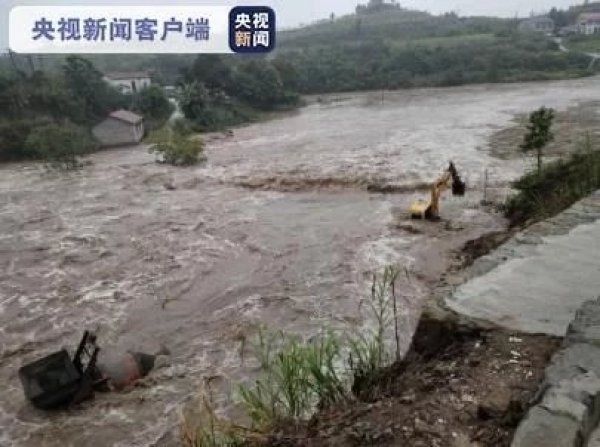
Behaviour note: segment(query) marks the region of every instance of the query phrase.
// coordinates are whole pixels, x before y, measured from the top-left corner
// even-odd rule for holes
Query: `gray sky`
[[[278,16],[279,25],[283,27],[290,27],[328,17],[331,12],[340,15],[352,12],[358,3],[367,3],[367,0],[281,0],[239,1],[217,0],[208,1],[200,0],[190,1],[182,0],[170,2],[147,0],[142,1],[138,0],[99,0],[93,1],[73,0],[0,0],[0,49],[8,47],[8,27],[7,22],[8,12],[12,6],[32,4],[100,4],[104,3],[129,4],[170,4],[174,3],[191,4],[231,5],[240,4],[269,4],[274,7]],[[533,11],[545,11],[553,6],[563,7],[582,2],[573,0],[398,0],[402,6],[437,13],[454,11],[462,15],[491,15],[507,17],[513,17],[517,14],[522,17],[528,15]]]

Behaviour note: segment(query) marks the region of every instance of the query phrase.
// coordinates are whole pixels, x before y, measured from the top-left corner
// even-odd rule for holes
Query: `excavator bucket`
[[[464,196],[466,189],[466,184],[462,181],[460,176],[453,162],[450,163],[448,170],[452,177],[452,194],[455,196]]]
[[[459,176],[458,176],[454,178],[452,185],[452,194],[455,196],[464,196],[465,194],[466,188],[466,184],[462,181],[461,180]]]

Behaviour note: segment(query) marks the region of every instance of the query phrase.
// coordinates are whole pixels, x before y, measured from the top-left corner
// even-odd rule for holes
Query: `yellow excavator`
[[[451,186],[453,195],[462,197],[465,193],[466,185],[461,179],[453,163],[451,161],[448,169],[434,182],[431,188],[431,200],[420,199],[412,203],[409,210],[411,218],[419,219],[439,220],[439,200],[443,192]]]

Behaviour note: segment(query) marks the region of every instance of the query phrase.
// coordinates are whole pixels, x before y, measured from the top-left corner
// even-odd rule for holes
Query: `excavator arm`
[[[452,178],[451,173],[447,171],[434,183],[431,189],[431,197],[429,213],[430,215],[425,217],[431,218],[435,218],[439,217],[439,201],[441,196],[444,191],[451,187],[450,182]]]
[[[409,210],[411,217],[421,219],[430,219],[434,220],[439,218],[439,201],[443,192],[451,187],[454,195],[464,195],[465,185],[460,178],[453,163],[451,161],[449,168],[431,185],[431,197],[429,201],[423,200],[418,200],[412,204]]]

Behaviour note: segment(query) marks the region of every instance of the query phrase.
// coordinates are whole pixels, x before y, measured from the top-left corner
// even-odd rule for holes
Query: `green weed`
[[[528,221],[541,219],[556,214],[600,187],[600,153],[590,135],[586,135],[579,143],[578,151],[568,158],[545,164],[540,171],[529,172],[513,184],[518,193],[509,199],[505,206],[505,214],[510,220],[512,225],[522,224]]]

